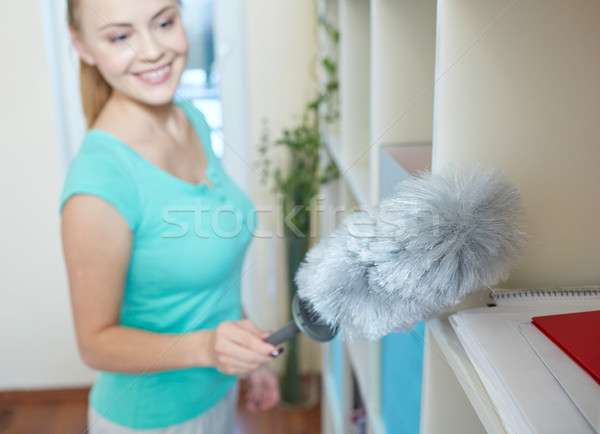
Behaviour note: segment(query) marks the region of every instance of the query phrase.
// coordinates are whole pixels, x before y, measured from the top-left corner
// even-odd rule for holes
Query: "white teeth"
[[[170,69],[170,65],[168,65],[158,70],[146,73],[141,74],[140,76],[144,79],[152,80],[156,80],[161,78],[165,75],[167,74]]]

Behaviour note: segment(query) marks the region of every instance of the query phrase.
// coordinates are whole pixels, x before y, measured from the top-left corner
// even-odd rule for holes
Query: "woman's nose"
[[[150,33],[143,33],[140,38],[140,42],[137,48],[137,53],[139,57],[140,55],[140,60],[148,62],[153,62],[157,60],[162,56],[163,52],[162,46],[160,44]]]

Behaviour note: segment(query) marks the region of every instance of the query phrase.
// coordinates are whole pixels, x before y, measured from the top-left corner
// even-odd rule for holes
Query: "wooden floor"
[[[0,392],[0,434],[83,434],[86,430],[86,425],[88,398],[89,389],[67,389],[58,391],[6,392]],[[251,413],[246,411],[240,398],[235,434],[320,434],[320,402],[308,410],[283,408],[279,407],[265,412]],[[242,397],[245,386],[242,382],[240,397]]]

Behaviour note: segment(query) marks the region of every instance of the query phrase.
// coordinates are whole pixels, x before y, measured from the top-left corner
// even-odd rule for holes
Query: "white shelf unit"
[[[532,235],[522,262],[502,286],[508,288],[590,285],[600,283],[600,232],[596,229],[600,216],[600,200],[595,192],[600,182],[600,124],[600,82],[592,71],[600,69],[600,3],[586,0],[529,2],[501,1],[454,0],[438,2],[436,58],[434,145],[433,170],[455,161],[475,161],[500,168],[521,189],[527,212],[527,232]],[[421,432],[504,433],[504,428],[452,329],[444,319],[427,323],[428,344],[425,351]],[[474,297],[460,308],[484,304],[483,299]]]
[[[340,88],[340,122],[327,130],[329,149],[342,174],[339,184],[325,188],[330,206],[339,204],[348,209],[358,206],[365,207],[378,204],[381,195],[380,162],[383,146],[405,144],[409,156],[400,152],[398,158],[412,160],[411,150],[427,148],[425,159],[411,165],[403,173],[430,167],[433,126],[433,90],[435,55],[435,23],[436,7],[434,1],[360,0],[319,0],[319,11],[340,30],[339,51],[331,53],[331,46],[321,36],[322,50],[338,61]],[[350,385],[354,374],[367,414],[367,433],[386,433],[381,413],[380,343],[364,341],[343,342],[342,360],[336,374],[330,368],[335,344],[324,345],[323,356],[324,397],[323,402],[323,433],[350,433],[349,420],[353,398]],[[335,375],[341,377],[344,387],[343,391],[336,390]],[[328,236],[333,228],[322,222],[322,236]],[[330,221],[326,215],[322,221]]]
[[[600,283],[600,230],[600,200],[596,191],[600,181],[600,97],[600,80],[596,79],[600,64],[600,3],[594,0],[551,1],[474,0],[319,0],[320,7],[339,28],[341,37],[339,49],[340,97],[341,121],[329,132],[331,152],[343,175],[331,198],[347,207],[377,204],[380,198],[380,154],[384,144],[433,142],[433,171],[454,161],[476,161],[502,169],[522,190],[528,214],[528,232],[536,234],[521,265],[504,287],[568,286]],[[441,319],[427,323],[420,432],[503,433],[504,429],[485,390],[447,320]],[[369,414],[367,433],[385,432],[380,410],[378,345],[365,346],[344,343],[341,381],[345,386],[354,371]],[[349,389],[344,388],[341,400],[331,394],[335,392],[329,368],[332,346],[324,345],[324,433],[348,433]],[[461,307],[484,303],[478,295]]]

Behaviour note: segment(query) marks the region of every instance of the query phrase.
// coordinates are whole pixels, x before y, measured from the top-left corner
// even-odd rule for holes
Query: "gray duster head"
[[[471,293],[484,287],[490,287],[508,277],[509,268],[517,263],[526,240],[521,228],[524,210],[520,192],[499,170],[460,165],[450,167],[436,174],[425,173],[400,183],[395,194],[383,200],[377,210],[357,212],[347,217],[330,238],[322,240],[308,252],[296,275],[299,296],[309,304],[322,321],[332,327],[339,327],[346,337],[363,336],[369,339],[377,339],[391,332],[411,329],[418,321],[432,318],[448,307],[460,303]]]

